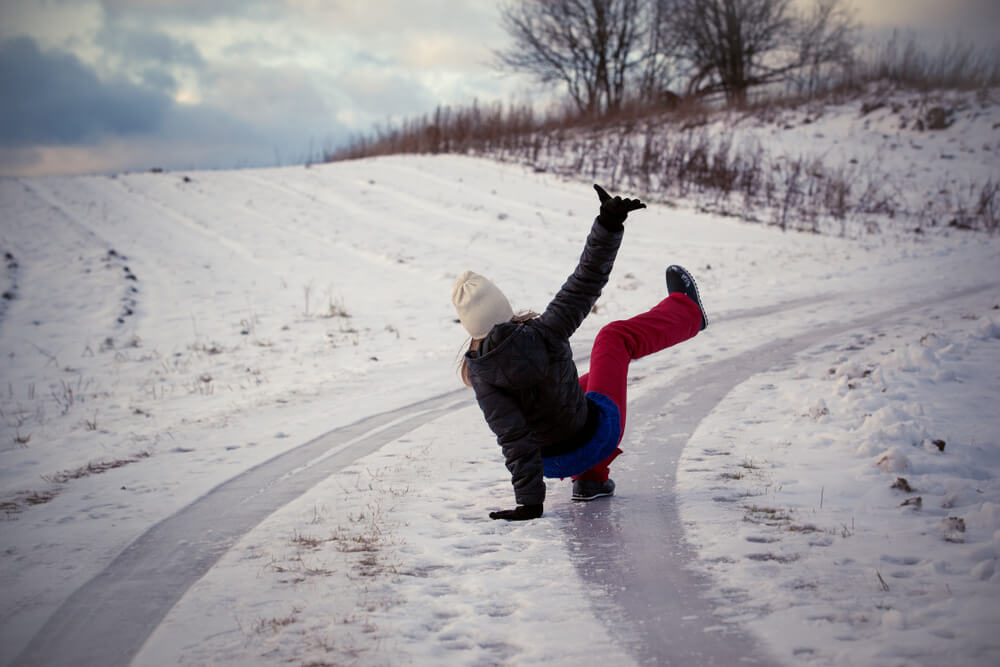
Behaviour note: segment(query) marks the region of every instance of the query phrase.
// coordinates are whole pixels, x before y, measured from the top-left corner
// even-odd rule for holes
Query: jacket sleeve
[[[505,464],[511,475],[516,502],[520,505],[543,504],[546,489],[543,476],[543,468],[540,445],[532,438],[530,429],[514,398],[501,389],[486,382],[473,378],[473,387],[480,407],[489,426],[496,436],[505,458]]]
[[[610,231],[595,220],[587,237],[585,246],[577,266],[539,318],[544,326],[563,339],[569,338],[576,330],[595,304],[608,280],[625,231]]]

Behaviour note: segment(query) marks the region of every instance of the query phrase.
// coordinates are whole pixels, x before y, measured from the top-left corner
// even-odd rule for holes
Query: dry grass
[[[301,611],[299,608],[293,607],[290,613],[286,616],[267,619],[257,619],[253,625],[252,631],[257,634],[269,633],[272,634],[276,633],[282,628],[295,623],[298,619],[298,615]]]
[[[21,512],[28,507],[48,503],[59,494],[57,489],[51,489],[40,491],[24,491],[16,493],[7,500],[0,502],[0,511],[2,511],[7,519],[13,519]]]
[[[719,99],[689,98],[672,107],[633,103],[605,116],[594,117],[565,104],[542,113],[528,105],[478,104],[462,107],[440,106],[432,113],[374,129],[369,135],[356,136],[346,147],[324,154],[325,162],[399,153],[437,154],[442,153],[473,154],[532,165],[537,171],[554,171],[596,179],[652,197],[664,198],[697,196],[707,210],[801,231],[816,232],[838,228],[845,235],[848,221],[858,222],[863,230],[877,231],[876,218],[918,213],[905,210],[899,194],[887,183],[885,175],[860,165],[830,168],[812,159],[771,158],[759,144],[736,145],[731,135],[708,132],[706,126],[713,114],[725,110],[766,120],[777,116],[777,110],[861,97],[874,81],[889,88],[971,90],[1000,85],[1000,52],[979,51],[968,45],[945,46],[935,53],[923,49],[914,37],[897,36],[860,54],[853,67],[831,73],[805,91],[791,80],[783,87],[759,92],[749,103],[729,108]],[[954,228],[996,230],[1000,225],[1000,184],[992,179],[953,196],[953,217],[939,221]],[[866,105],[869,113],[882,102]]]
[[[65,470],[49,475],[41,476],[46,481],[55,484],[62,484],[72,480],[102,473],[134,463],[138,462],[151,456],[151,452],[144,450],[130,457],[108,460],[101,460],[92,462],[74,469]]]
[[[47,503],[54,499],[60,492],[63,485],[73,480],[104,473],[110,470],[141,461],[151,456],[151,452],[144,450],[130,457],[118,459],[94,461],[80,467],[42,476],[42,479],[52,485],[49,489],[17,492],[6,500],[0,502],[0,511],[3,511],[8,519],[12,518],[28,507]]]
[[[571,128],[556,124],[553,129],[481,139],[466,129],[455,142],[424,144],[420,130],[410,137],[404,130],[386,135],[371,144],[372,154],[454,152],[480,155],[528,164],[540,171],[551,171],[603,181],[613,187],[642,193],[647,198],[696,198],[704,209],[777,226],[784,230],[816,232],[834,229],[845,235],[849,220],[872,232],[878,230],[874,220],[911,214],[886,175],[867,165],[828,167],[814,158],[770,156],[758,142],[736,143],[732,133],[712,132],[698,122],[689,122],[682,116],[654,116]],[[952,219],[940,221],[954,228],[996,230],[1000,225],[1000,184],[992,180],[984,184],[973,184],[964,192],[954,193],[950,207]],[[356,153],[355,158],[368,154],[364,147]],[[938,224],[933,216],[924,226]]]
[[[791,515],[786,511],[778,508],[753,505],[744,505],[745,512],[744,521],[771,526],[787,526],[791,520]]]

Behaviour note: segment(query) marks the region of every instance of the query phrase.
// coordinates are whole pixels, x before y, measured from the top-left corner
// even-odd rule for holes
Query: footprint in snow
[[[498,601],[492,601],[485,604],[479,605],[475,610],[478,615],[485,615],[494,618],[502,618],[512,615],[516,609],[516,606],[512,604]]]

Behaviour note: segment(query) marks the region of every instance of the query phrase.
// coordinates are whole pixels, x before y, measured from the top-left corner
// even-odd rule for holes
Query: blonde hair
[[[463,350],[461,354],[458,371],[461,379],[464,385],[471,388],[472,386],[468,367],[467,356],[470,351],[479,351],[482,342],[486,338],[470,338],[467,344],[463,345]],[[523,311],[514,316],[510,321],[517,324],[523,323],[540,316],[533,311]]]

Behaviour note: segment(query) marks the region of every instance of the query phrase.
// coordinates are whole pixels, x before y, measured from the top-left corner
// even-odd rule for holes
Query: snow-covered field
[[[540,152],[530,143],[526,152],[503,157],[531,160],[534,166],[565,174],[614,174],[623,182],[670,197],[689,197],[695,191],[700,208],[769,223],[785,222],[792,229],[819,230],[826,234],[859,238],[877,231],[884,236],[930,232],[942,227],[991,224],[995,229],[1000,219],[1000,191],[998,125],[999,90],[915,92],[884,84],[874,84],[839,99],[723,111],[695,117],[634,122],[611,128],[595,127],[589,133],[567,132],[543,139]],[[715,185],[705,190],[704,180]]]
[[[714,592],[722,617],[744,621],[780,655],[818,664],[911,665],[994,665],[1000,653],[997,559],[1000,554],[1000,500],[997,398],[1000,394],[1000,324],[996,287],[971,299],[958,299],[833,339],[798,356],[787,367],[761,374],[736,388],[697,431],[685,449],[677,479],[684,499],[681,515],[704,560],[699,564],[720,582]]]
[[[459,387],[454,365],[465,338],[447,298],[455,275],[469,267],[496,280],[518,308],[542,308],[574,265],[597,205],[589,183],[473,158],[409,156],[284,169],[148,174],[0,181],[0,249],[7,263],[0,314],[0,503],[0,664],[10,664],[60,605],[144,532],[234,476],[331,430]],[[676,464],[681,513],[721,625],[740,624],[762,641],[764,662],[791,664],[997,664],[1000,535],[1000,238],[946,229],[920,235],[878,234],[855,240],[791,233],[696,212],[691,204],[652,203],[633,217],[608,289],[573,341],[583,356],[601,324],[643,310],[663,295],[663,267],[683,263],[697,276],[713,325],[697,339],[634,365],[633,395],[648,398],[704,364],[738,357],[762,343],[841,323],[862,322],[736,387],[698,427]],[[545,518],[519,525],[490,521],[486,514],[513,501],[500,453],[469,394],[459,394],[454,408],[325,479],[243,536],[178,602],[136,656],[133,664],[423,664],[630,663],[630,641],[604,615],[615,594],[588,587],[557,519],[589,509],[569,502],[569,482],[551,480]],[[630,421],[619,469],[645,465],[637,449],[671,436],[644,431],[641,416]],[[972,158],[998,173],[997,152]],[[912,187],[930,187],[915,170]]]

